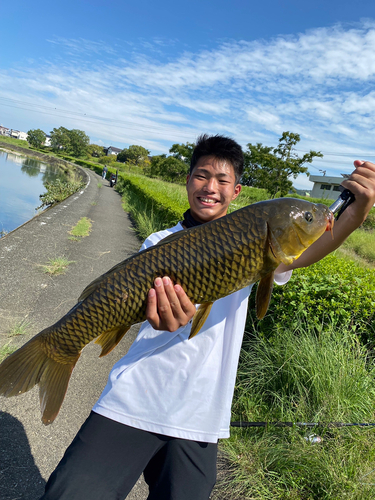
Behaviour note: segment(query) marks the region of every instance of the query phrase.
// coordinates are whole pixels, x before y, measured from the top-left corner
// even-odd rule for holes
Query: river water
[[[37,208],[41,203],[39,195],[47,191],[44,186],[45,182],[50,182],[59,178],[64,180],[65,174],[58,168],[28,157],[17,154],[0,151],[0,236],[5,233],[11,231],[30,219],[37,213]]]

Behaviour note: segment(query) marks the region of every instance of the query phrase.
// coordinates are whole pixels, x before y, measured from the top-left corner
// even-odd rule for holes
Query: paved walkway
[[[88,171],[88,184],[84,189],[56,207],[48,210],[0,240],[0,345],[10,341],[12,346],[20,346],[42,329],[52,324],[69,311],[86,285],[137,250],[140,244],[131,228],[131,222],[121,206],[120,196],[95,173]],[[88,414],[105,385],[110,369],[117,360],[125,354],[138,331],[135,326],[108,356],[99,359],[100,347],[92,344],[86,347],[73,373],[65,399],[57,419],[48,427],[41,423],[37,388],[17,397],[9,398],[0,397],[0,500],[37,500],[44,491],[44,484]],[[41,265],[45,265],[50,258],[65,256],[72,262],[64,275],[50,277],[42,272]],[[83,217],[91,218],[93,225],[90,235],[78,242],[69,240],[68,231]],[[143,480],[139,481],[127,499],[132,500],[144,500],[148,494]],[[29,322],[27,334],[9,339],[9,332],[14,324],[24,320]]]

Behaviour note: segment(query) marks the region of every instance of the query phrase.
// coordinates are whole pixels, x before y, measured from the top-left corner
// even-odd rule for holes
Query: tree
[[[27,132],[27,140],[30,145],[36,148],[40,148],[44,143],[46,138],[46,134],[40,129],[32,129]]]
[[[99,158],[103,156],[104,156],[104,154],[103,147],[95,144],[91,144],[87,146],[87,152],[90,156]]]
[[[260,143],[254,145],[250,143],[247,145],[248,149],[244,154],[245,160],[245,164],[242,182],[245,185],[266,189],[272,198],[276,196],[277,192],[281,196],[285,196],[293,187],[290,177],[296,178],[298,174],[303,173],[309,175],[308,168],[302,165],[307,163],[311,163],[315,157],[323,157],[323,153],[311,151],[305,154],[300,158],[294,151],[294,147],[300,140],[300,135],[286,131],[288,132],[283,132],[282,136],[279,140],[279,145],[275,148],[264,146]]]
[[[77,129],[73,129],[68,132],[70,140],[70,148],[73,155],[77,157],[81,156],[85,154],[89,145],[90,139],[84,131]]]
[[[78,157],[83,155],[86,151],[90,140],[84,131],[77,129],[68,130],[64,127],[57,128],[59,129],[55,128],[50,132],[51,138],[51,145],[53,150],[58,151],[62,149],[65,153],[71,154]]]
[[[70,143],[69,130],[64,127],[58,127],[60,128],[55,128],[50,132],[51,140],[51,146],[53,150],[58,151],[63,148],[67,153],[69,151],[70,147]]]
[[[191,159],[195,145],[195,144],[186,142],[188,143],[184,144],[173,144],[169,151],[172,155],[173,157],[185,162],[186,164],[190,165]]]
[[[132,163],[135,165],[140,165],[147,158],[150,153],[151,152],[141,146],[137,145],[132,145],[127,148],[123,149],[117,156],[117,161],[125,163]]]
[[[183,161],[178,159],[173,156],[166,157],[166,155],[160,155],[158,156],[154,156],[151,161],[150,172],[151,176],[159,177],[166,181],[182,183],[186,181],[186,176],[189,172],[189,166]]]

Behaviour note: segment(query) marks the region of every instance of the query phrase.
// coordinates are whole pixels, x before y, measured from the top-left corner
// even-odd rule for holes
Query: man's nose
[[[211,192],[215,191],[216,187],[216,182],[214,178],[209,178],[211,179],[207,179],[207,181],[205,185],[205,189],[210,192]]]

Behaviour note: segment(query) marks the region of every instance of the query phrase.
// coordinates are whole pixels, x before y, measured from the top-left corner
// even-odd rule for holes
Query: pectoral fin
[[[262,278],[259,283],[257,288],[256,297],[256,313],[258,319],[262,319],[265,315],[268,309],[272,291],[273,289],[274,276],[274,272],[272,272]]]
[[[103,348],[99,357],[103,357],[113,350],[121,340],[130,328],[130,326],[126,325],[122,325],[120,326],[104,332],[95,340],[95,343],[100,345]]]
[[[193,322],[190,335],[189,338],[190,339],[196,335],[202,327],[206,320],[210,312],[213,302],[206,302],[208,303],[201,304],[198,309],[194,316]]]

